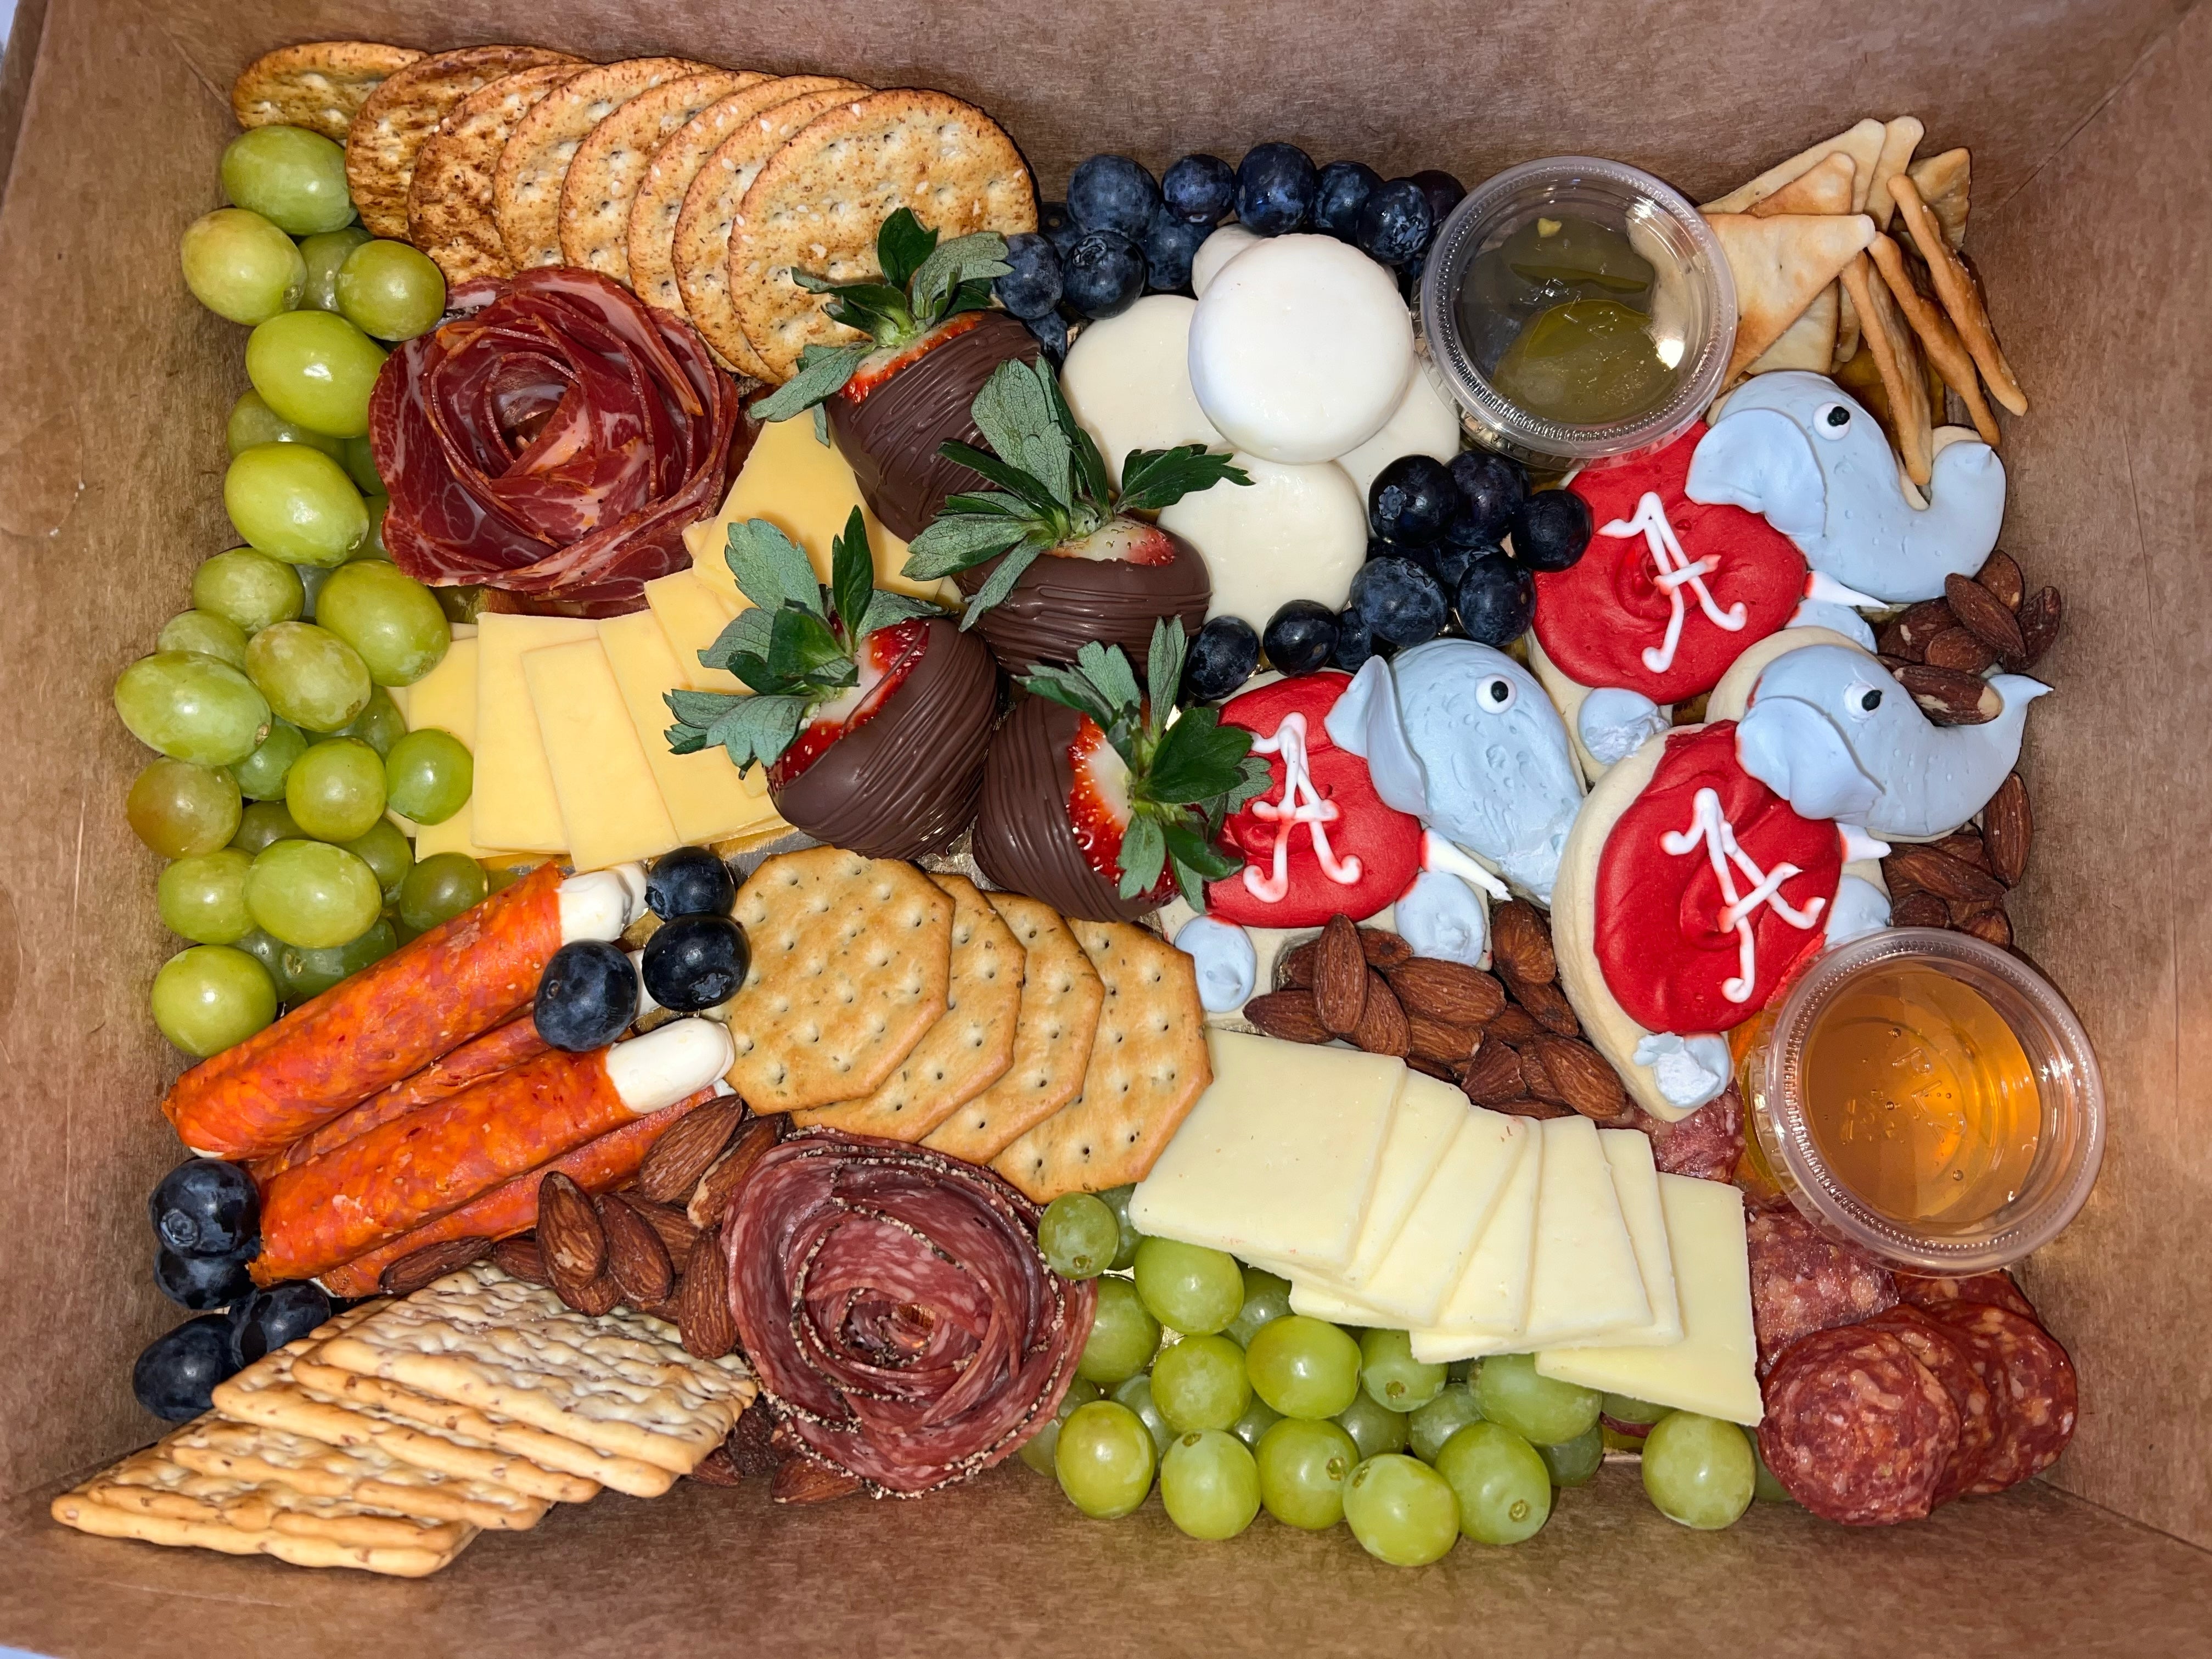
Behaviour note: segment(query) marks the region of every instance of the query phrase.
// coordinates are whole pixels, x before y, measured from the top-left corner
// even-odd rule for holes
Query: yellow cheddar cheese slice
[[[706,667],[699,654],[711,646],[742,608],[742,602],[691,570],[683,570],[647,583],[644,590],[651,617],[656,621],[672,652],[676,677],[668,684],[696,690],[736,694],[745,691],[743,683],[727,671]]]
[[[654,856],[679,843],[605,651],[595,632],[591,638],[547,646],[522,653],[523,672],[539,729],[571,864],[580,872]]]
[[[485,613],[478,623],[474,770],[470,833],[476,845],[520,852],[554,853],[564,850],[562,812],[525,675],[522,658],[532,650],[597,639],[597,624],[590,620]]]

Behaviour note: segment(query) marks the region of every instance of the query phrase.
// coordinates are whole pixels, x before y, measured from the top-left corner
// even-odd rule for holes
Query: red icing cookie
[[[1383,909],[1407,889],[1419,869],[1422,831],[1419,819],[1383,805],[1375,792],[1364,759],[1336,747],[1326,732],[1325,718],[1350,682],[1350,676],[1333,671],[1283,681],[1232,699],[1222,709],[1222,722],[1251,731],[1261,753],[1270,744],[1271,788],[1231,816],[1224,835],[1249,860],[1244,871],[1207,886],[1207,911],[1221,920],[1244,926],[1285,927],[1318,926],[1340,912],[1358,921]],[[1293,767],[1300,774],[1285,805]]]
[[[1612,828],[1601,854],[1595,889],[1595,953],[1608,988],[1626,1013],[1648,1030],[1687,1035],[1725,1030],[1759,1012],[1799,958],[1820,945],[1843,870],[1843,839],[1834,823],[1804,818],[1737,763],[1732,720],[1670,736],[1652,780]],[[1746,931],[1727,917],[1730,892],[1747,902],[1785,863],[1798,870],[1747,915],[1751,971],[1745,975]],[[1735,856],[1726,858],[1726,884],[1716,866],[1716,846],[1724,856],[1732,836]]]
[[[1785,626],[1806,592],[1808,566],[1797,548],[1762,518],[1736,507],[1691,502],[1683,491],[1693,451],[1707,428],[1701,422],[1657,453],[1627,465],[1584,472],[1569,487],[1589,505],[1595,532],[1583,556],[1565,572],[1537,574],[1534,626],[1545,653],[1571,678],[1586,686],[1626,688],[1668,705],[1710,690],[1745,647]],[[1671,570],[1711,560],[1713,569],[1670,587],[1662,584],[1662,563]],[[1724,629],[1712,617],[1731,615],[1741,605],[1741,628]],[[1606,534],[1608,525],[1634,526],[1627,534]],[[1668,530],[1681,558],[1665,543]]]

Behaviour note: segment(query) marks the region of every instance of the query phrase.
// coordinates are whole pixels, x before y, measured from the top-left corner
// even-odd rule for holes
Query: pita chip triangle
[[[1827,155],[1800,176],[1745,210],[1753,216],[1765,217],[1785,214],[1841,215],[1851,212],[1856,167],[1850,155],[1838,150]]]
[[[1888,189],[1889,179],[1906,169],[1925,131],[1923,124],[1916,118],[1906,116],[1893,118],[1885,124],[1885,140],[1877,161],[1864,210],[1875,219],[1878,228],[1887,230],[1895,207]]]
[[[1856,167],[1852,212],[1863,210],[1887,131],[1883,123],[1869,118],[1780,163],[1723,197],[1705,205],[1705,212],[1741,212],[1805,173],[1829,155],[1841,150],[1850,157]]]
[[[1727,376],[1730,383],[1775,343],[1820,293],[1868,246],[1875,233],[1872,220],[1863,215],[1835,216],[1784,215],[1764,218],[1723,213],[1706,216],[1729,260],[1737,294],[1738,326]]]

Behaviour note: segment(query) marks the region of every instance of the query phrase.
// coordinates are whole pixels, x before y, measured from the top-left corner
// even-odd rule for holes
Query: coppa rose
[[[682,528],[710,512],[729,484],[738,416],[738,392],[686,320],[641,303],[615,283],[586,271],[556,266],[458,287],[448,300],[453,319],[394,351],[382,369],[371,404],[369,433],[376,468],[392,493],[383,534],[397,565],[419,580],[436,585],[481,584],[605,616],[641,607],[644,582],[689,566]]]

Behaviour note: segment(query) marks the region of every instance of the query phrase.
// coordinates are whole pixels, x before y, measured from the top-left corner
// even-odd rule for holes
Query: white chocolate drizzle
[[[1348,887],[1360,881],[1364,867],[1357,854],[1338,859],[1329,843],[1327,827],[1341,815],[1335,802],[1324,799],[1313,786],[1307,757],[1307,722],[1303,713],[1286,714],[1272,738],[1253,738],[1251,752],[1281,757],[1285,772],[1284,787],[1279,800],[1255,799],[1249,808],[1256,818],[1276,824],[1269,875],[1263,877],[1249,863],[1243,872],[1244,885],[1255,898],[1267,903],[1279,902],[1288,893],[1288,845],[1297,825],[1307,826],[1316,859],[1327,879]]]
[[[1765,872],[1737,844],[1733,828],[1723,811],[1717,792],[1706,787],[1694,795],[1692,823],[1685,830],[1663,832],[1660,838],[1662,849],[1674,857],[1690,854],[1703,845],[1726,902],[1717,920],[1720,929],[1735,931],[1739,943],[1739,976],[1723,981],[1723,994],[1730,1003],[1742,1004],[1751,1000],[1757,977],[1755,945],[1749,918],[1762,907],[1770,908],[1790,926],[1802,931],[1813,929],[1827,901],[1816,896],[1800,910],[1784,901],[1779,890],[1784,883],[1802,871],[1787,861]],[[1738,872],[1753,884],[1748,892],[1740,893],[1735,878]]]
[[[1711,555],[1694,561],[1689,560],[1668,519],[1662,499],[1656,491],[1643,493],[1632,518],[1609,521],[1596,533],[1620,540],[1643,535],[1657,572],[1654,583],[1669,598],[1670,611],[1662,645],[1644,649],[1641,659],[1652,673],[1668,672],[1673,664],[1686,617],[1686,605],[1680,589],[1686,586],[1695,594],[1703,614],[1717,628],[1736,633],[1747,626],[1747,612],[1740,600],[1723,611],[1703,580],[1719,568],[1719,560]]]

